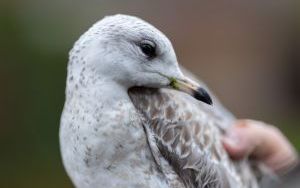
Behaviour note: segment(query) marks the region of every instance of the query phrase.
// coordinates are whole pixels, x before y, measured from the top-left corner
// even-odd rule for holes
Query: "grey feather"
[[[66,99],[60,125],[60,147],[64,166],[74,185],[79,188],[116,187],[175,188],[205,188],[216,187],[225,188],[258,187],[258,179],[248,159],[236,162],[231,160],[225,151],[221,143],[221,136],[236,118],[229,112],[213,96],[214,106],[212,107],[198,101],[184,93],[168,89],[158,89],[171,86],[171,79],[186,80],[184,74],[194,77],[190,73],[183,73],[184,69],[179,67],[175,53],[171,43],[166,36],[153,26],[138,18],[124,15],[107,16],[95,24],[76,42],[70,53],[66,90]],[[139,43],[145,40],[151,40],[155,45],[156,58],[148,58],[139,47]],[[199,84],[206,88],[205,84],[197,80]]]

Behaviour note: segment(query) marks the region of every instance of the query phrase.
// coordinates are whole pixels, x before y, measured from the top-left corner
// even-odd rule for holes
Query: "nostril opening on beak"
[[[195,99],[196,97],[196,99],[205,103],[211,105],[213,104],[212,100],[210,96],[206,90],[202,88],[198,88],[197,91],[196,89],[193,95]]]

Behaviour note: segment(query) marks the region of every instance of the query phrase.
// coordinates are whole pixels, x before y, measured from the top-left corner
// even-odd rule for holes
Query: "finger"
[[[251,154],[252,154],[256,147],[262,142],[260,137],[257,136],[257,132],[256,129],[253,130],[248,127],[248,122],[241,121],[237,121],[233,127],[229,130],[223,139],[223,143],[225,148],[233,159],[241,159],[247,157]]]
[[[224,146],[225,148],[233,159],[239,159],[250,156],[250,157],[255,158],[263,162],[277,172],[284,171],[292,166],[297,160],[297,155],[294,149],[283,134],[276,128],[268,125],[261,122],[250,120],[240,120],[229,130],[227,135],[223,139]]]

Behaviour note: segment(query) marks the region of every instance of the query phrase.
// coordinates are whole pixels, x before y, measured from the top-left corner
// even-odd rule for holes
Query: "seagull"
[[[233,162],[225,151],[221,143],[221,137],[236,118],[222,106],[222,105],[203,83],[179,65],[174,50],[170,41],[165,35],[153,26],[137,17],[125,15],[107,16],[95,24],[80,37],[69,54],[69,58],[66,88],[66,97],[60,125],[60,146],[63,163],[66,170],[75,187],[82,188],[122,187],[127,188],[224,188],[259,187],[259,180],[254,168],[247,159]]]

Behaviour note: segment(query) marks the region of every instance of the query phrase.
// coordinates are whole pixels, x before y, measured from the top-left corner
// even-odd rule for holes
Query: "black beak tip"
[[[213,104],[212,100],[210,96],[206,90],[202,88],[198,88],[195,92],[194,94],[194,98],[196,98],[196,99],[205,103],[211,105]]]

